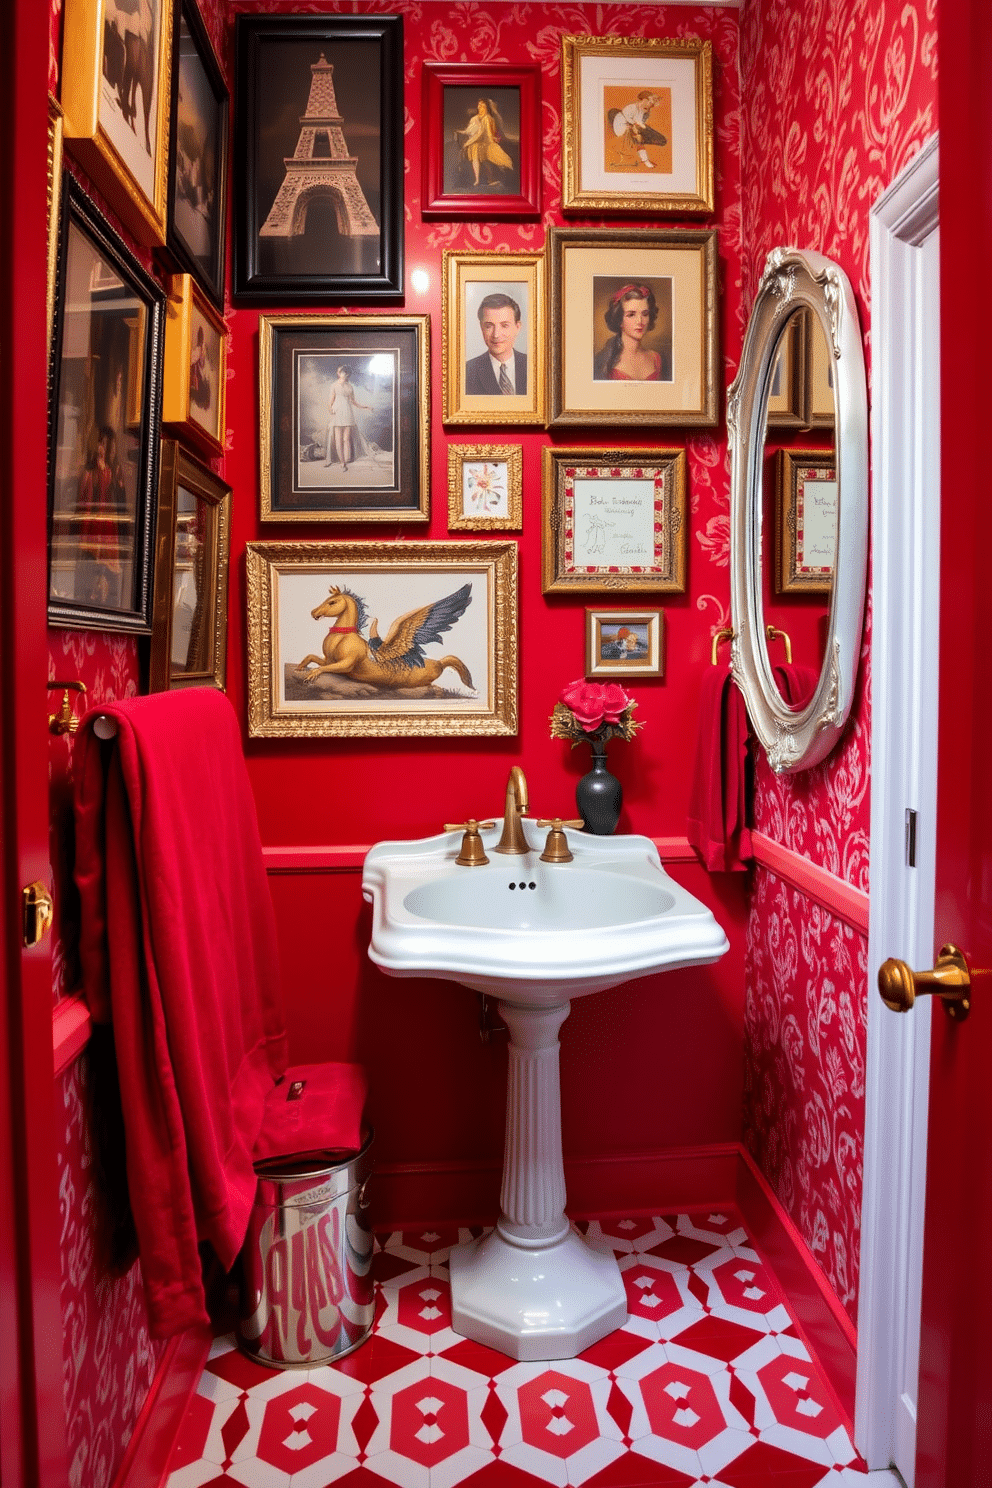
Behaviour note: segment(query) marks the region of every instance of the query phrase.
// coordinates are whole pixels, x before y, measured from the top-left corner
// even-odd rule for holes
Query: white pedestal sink
[[[500,1217],[493,1233],[451,1251],[452,1314],[454,1330],[523,1361],[571,1358],[626,1321],[625,1293],[614,1254],[594,1250],[572,1229],[566,1216],[561,1137],[558,1031],[574,999],[647,974],[715,961],[729,949],[726,935],[707,908],[666,875],[651,839],[635,835],[598,837],[569,832],[572,863],[540,862],[546,834],[526,820],[527,854],[504,856],[493,853],[501,823],[481,836],[491,861],[476,867],[456,866],[460,831],[408,842],[380,842],[366,855],[362,894],[374,907],[369,957],[389,975],[448,978],[496,998],[510,1033],[506,1131]]]

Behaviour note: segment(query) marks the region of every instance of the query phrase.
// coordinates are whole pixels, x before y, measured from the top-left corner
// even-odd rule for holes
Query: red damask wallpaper
[[[838,261],[853,281],[870,369],[869,211],[875,199],[936,128],[937,0],[808,0],[800,7],[787,0],[745,0],[741,10],[743,278],[745,304],[752,302],[768,250],[780,244],[815,249]],[[745,1140],[819,1260],[839,1299],[856,1322],[862,1164],[867,971],[866,942],[759,869],[750,909],[745,1042]],[[868,890],[871,684],[870,680],[870,605],[851,725],[835,754],[806,775],[776,778],[763,760],[757,761],[755,823],[761,831],[861,889]]]

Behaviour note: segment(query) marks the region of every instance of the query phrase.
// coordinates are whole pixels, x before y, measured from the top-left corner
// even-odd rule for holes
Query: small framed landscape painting
[[[608,609],[586,608],[586,678],[634,676],[659,678],[663,676],[664,612],[659,609]]]

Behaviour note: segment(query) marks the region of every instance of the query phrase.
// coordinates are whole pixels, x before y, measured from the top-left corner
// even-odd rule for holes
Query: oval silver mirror
[[[739,372],[728,394],[728,431],[731,454],[731,571],[732,669],[754,729],[775,772],[792,773],[818,764],[834,747],[847,722],[856,680],[861,639],[867,563],[868,485],[867,397],[862,342],[852,288],[841,267],[820,254],[781,247],[770,252],[746,332]],[[767,606],[774,549],[769,531],[766,473],[766,435],[770,401],[786,347],[800,340],[795,331],[804,316],[809,347],[825,350],[825,384],[832,387],[832,471],[821,465],[822,486],[807,499],[818,503],[817,554],[821,589],[830,599],[815,672],[804,686],[788,668],[773,664],[769,654]],[[813,358],[807,355],[802,425],[811,423],[809,376]],[[774,610],[776,638],[789,628],[781,624],[782,602]],[[805,459],[811,477],[817,466]]]

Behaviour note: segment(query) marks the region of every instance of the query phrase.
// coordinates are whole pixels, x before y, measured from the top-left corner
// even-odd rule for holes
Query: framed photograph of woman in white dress
[[[539,69],[534,67],[425,63],[423,69],[423,118],[426,128],[423,168],[421,215],[426,219],[467,220],[482,218],[537,219],[540,211],[540,141]]]
[[[429,317],[364,315],[260,317],[259,330],[261,456],[260,515],[262,522],[427,522],[429,518]]]

